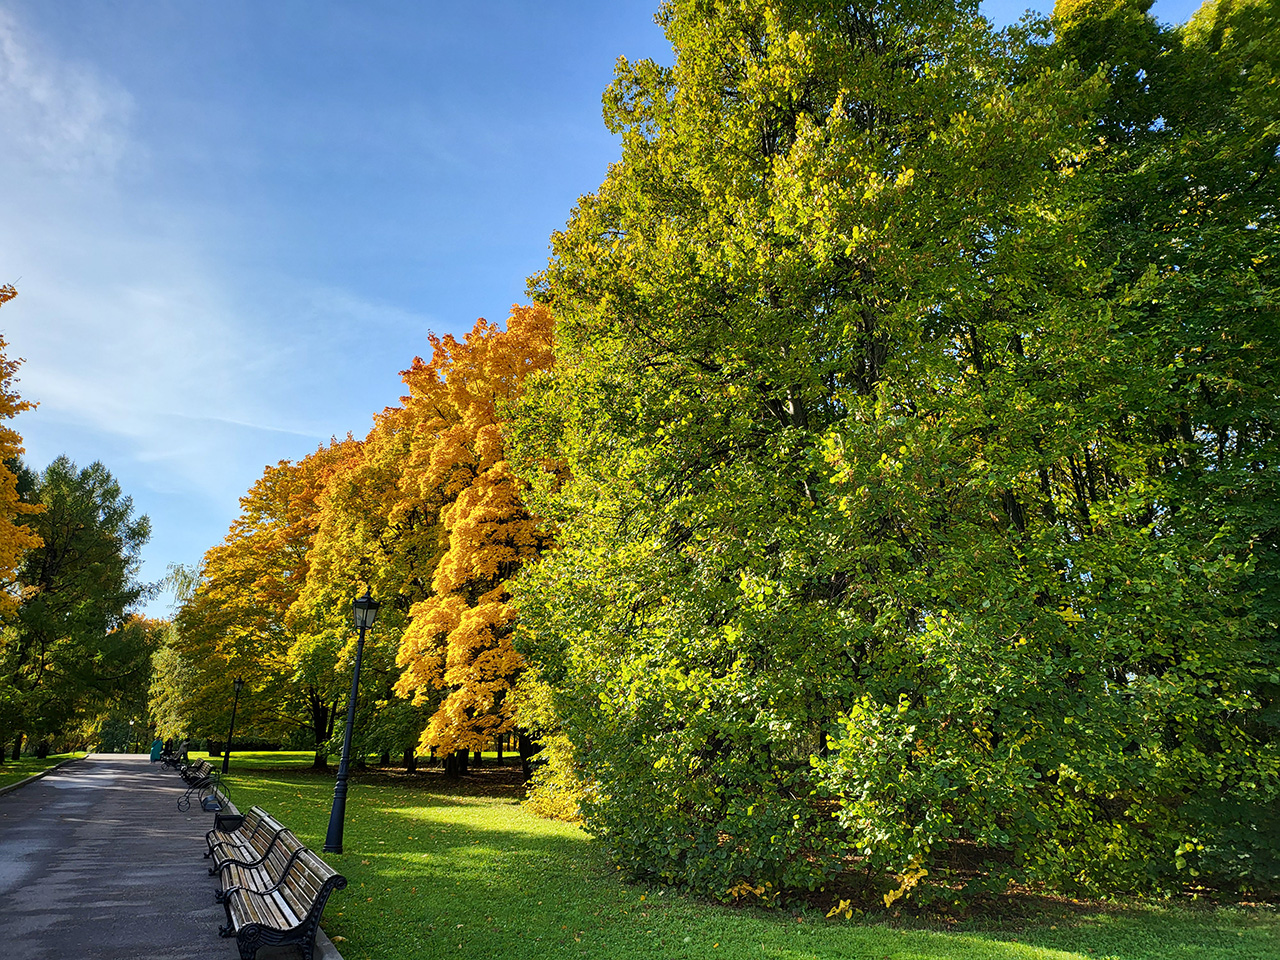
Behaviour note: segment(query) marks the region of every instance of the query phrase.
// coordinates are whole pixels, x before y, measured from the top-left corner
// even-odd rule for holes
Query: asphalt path
[[[219,938],[218,927],[225,922],[224,908],[213,901],[217,881],[208,875],[204,836],[212,826],[212,814],[200,811],[196,802],[184,813],[176,808],[186,786],[175,772],[151,763],[147,755],[93,754],[0,797],[0,956],[7,960],[71,960],[77,958],[172,960],[239,960],[234,938]],[[317,940],[316,960],[341,957],[323,934]],[[258,953],[258,959],[301,955],[297,948]]]

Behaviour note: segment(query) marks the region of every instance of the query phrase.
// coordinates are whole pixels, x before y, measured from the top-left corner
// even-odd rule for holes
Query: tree
[[[505,330],[480,320],[463,341],[432,336],[432,362],[417,361],[403,376],[410,389],[405,409],[421,411],[405,481],[419,490],[421,498],[441,504],[439,516],[447,546],[434,570],[431,595],[413,607],[397,661],[406,668],[395,689],[419,704],[438,691],[445,693],[422,738],[422,745],[445,755],[468,750],[481,751],[518,725],[510,693],[524,664],[511,642],[515,618],[506,583],[521,567],[541,553],[549,540],[521,499],[521,484],[506,462],[501,429],[506,406],[519,396],[526,377],[551,365],[551,314],[543,308],[513,307]]]
[[[392,692],[402,671],[395,661],[412,606],[429,594],[432,575],[442,552],[438,499],[433,492],[426,498],[406,477],[413,439],[423,411],[403,405],[382,411],[363,443],[360,454],[332,477],[320,502],[319,525],[311,550],[308,580],[288,617],[298,635],[297,660],[315,665],[315,670],[335,670],[342,676],[353,668],[357,636],[351,627],[351,601],[367,588],[382,604],[376,628],[366,635],[356,739],[357,756],[370,747],[389,754],[393,750],[404,755],[406,768],[414,769],[416,747],[427,718],[439,703],[428,700],[415,708]]]
[[[269,468],[241,500],[241,512],[223,543],[211,548],[204,557],[198,584],[177,615],[176,651],[193,669],[188,705],[192,724],[209,734],[218,735],[229,719],[232,702],[231,683],[239,675],[250,688],[239,708],[243,729],[279,737],[299,728],[311,731],[317,749],[316,764],[322,767],[337,695],[332,658],[312,658],[289,623],[288,614],[306,584],[310,564],[309,555],[319,522],[319,502],[332,475],[359,455],[360,443],[350,438],[327,445],[297,463],[283,461]]]
[[[17,570],[25,552],[41,545],[39,537],[28,525],[18,521],[41,509],[39,505],[25,502],[19,494],[15,466],[24,450],[20,435],[8,425],[0,425],[0,618],[7,619],[15,613],[20,598],[17,594],[15,580]],[[35,405],[21,399],[14,386],[17,370],[22,361],[7,359],[7,343],[0,336],[0,420],[8,420],[25,411],[33,409]],[[0,286],[0,306],[17,296],[16,290],[10,285]]]
[[[39,474],[26,472],[23,485],[40,511],[31,513],[31,526],[42,543],[26,552],[17,577],[23,599],[13,626],[6,633],[0,654],[11,713],[8,727],[41,738],[64,734],[74,722],[98,716],[109,705],[145,685],[155,631],[135,623],[130,611],[153,589],[137,579],[141,549],[151,534],[147,516],[134,517],[132,501],[100,462],[83,469],[61,456]]]
[[[1237,565],[1215,583],[1210,602],[1197,606],[1178,582],[1172,594],[1191,626],[1185,636],[1176,628],[1152,651],[1126,665],[1123,683],[1160,692],[1164,750],[1156,753],[1150,791],[1171,797],[1180,831],[1169,836],[1179,867],[1220,882],[1253,884],[1280,879],[1280,822],[1264,813],[1276,794],[1280,719],[1280,513],[1276,490],[1277,437],[1272,370],[1280,350],[1276,172],[1280,109],[1280,8],[1274,2],[1206,3],[1183,28],[1161,29],[1147,15],[1144,3],[1062,4],[1055,12],[1061,45],[1088,67],[1107,71],[1114,93],[1103,114],[1107,148],[1094,165],[1089,203],[1099,255],[1114,264],[1104,294],[1116,310],[1117,339],[1144,346],[1146,428],[1162,443],[1163,456],[1148,467],[1148,481],[1159,485],[1160,539],[1167,545],[1185,536],[1193,554]],[[1228,624],[1239,636],[1209,643]],[[1167,818],[1144,811],[1137,815],[1153,821]]]
[[[1150,888],[1176,878],[1175,848],[1234,850],[1225,821],[1201,816],[1213,789],[1275,797],[1278,778],[1267,667],[1275,595],[1258,571],[1275,568],[1270,510],[1234,513],[1198,496],[1182,463],[1207,453],[1220,434],[1188,412],[1192,333],[1177,323],[1190,295],[1206,320],[1223,304],[1250,311],[1247,329],[1213,360],[1213,373],[1248,397],[1256,429],[1226,487],[1243,502],[1275,502],[1266,371],[1275,368],[1273,190],[1212,231],[1220,250],[1185,276],[1156,233],[1173,223],[1180,257],[1212,222],[1178,213],[1201,193],[1167,167],[1166,221],[1129,243],[1142,214],[1125,208],[1152,165],[1110,134],[1136,128],[1135,102],[1162,73],[1113,73],[1034,26],[993,33],[972,4],[674,3],[659,15],[677,54],[674,68],[622,62],[605,100],[606,120],[623,141],[623,159],[553,239],[553,259],[533,291],[558,317],[556,369],[529,382],[510,435],[531,510],[554,523],[560,548],[522,574],[516,588],[522,650],[551,687],[578,766],[590,779],[585,820],[635,872],[729,897],[824,885],[855,856],[891,899],[921,877],[979,865],[992,888],[1020,878],[1085,889]],[[1177,68],[1144,142],[1174,158],[1191,149],[1207,177],[1213,149],[1239,148],[1237,188],[1270,174],[1275,152],[1268,44],[1252,43],[1218,73],[1243,85],[1220,144],[1200,150],[1202,129],[1159,130],[1202,59]],[[1171,41],[1139,13],[1110,35],[1135,59]],[[1244,863],[1249,882],[1269,882],[1258,857]],[[1206,467],[1195,483],[1217,487],[1218,474]]]

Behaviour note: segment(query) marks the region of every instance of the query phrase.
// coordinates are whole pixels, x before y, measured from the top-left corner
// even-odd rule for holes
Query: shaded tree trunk
[[[311,712],[312,730],[315,741],[315,754],[312,765],[313,770],[327,770],[327,750],[323,746],[332,734],[334,709],[324,703],[316,691],[312,690],[309,696],[309,704]]]
[[[444,760],[444,770],[447,776],[454,778],[465,775],[468,771],[468,762],[471,752],[466,748],[454,751],[447,755]]]
[[[404,751],[404,765],[406,772],[411,774],[416,772],[417,766],[417,759],[414,749],[411,748]]]
[[[518,748],[521,759],[522,775],[526,781],[531,775],[532,771],[532,759],[542,748],[540,741],[536,740],[525,731],[521,730],[518,734]]]

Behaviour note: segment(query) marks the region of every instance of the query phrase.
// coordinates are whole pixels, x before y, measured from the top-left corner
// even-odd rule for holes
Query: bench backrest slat
[[[317,917],[332,890],[346,887],[346,880],[309,849],[303,847],[290,867],[280,888],[280,892],[300,918],[313,914]]]
[[[249,844],[254,851],[254,859],[258,859],[267,855],[275,846],[279,837],[288,831],[283,824],[264,811],[258,828],[249,839]]]

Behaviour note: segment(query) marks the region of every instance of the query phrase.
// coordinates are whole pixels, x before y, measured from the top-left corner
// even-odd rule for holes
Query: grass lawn
[[[500,960],[549,957],[662,958],[838,960],[1273,960],[1280,957],[1280,914],[1272,908],[1152,906],[1083,909],[1037,904],[1030,920],[969,920],[944,930],[910,920],[870,916],[828,920],[816,909],[762,911],[728,908],[670,891],[624,883],[585,834],[575,827],[534,817],[520,806],[513,776],[485,766],[477,775],[452,784],[435,771],[413,775],[369,771],[353,778],[348,798],[343,855],[322,854],[351,884],[330,899],[323,925],[348,960],[449,957]],[[242,811],[257,803],[276,816],[318,852],[323,846],[333,792],[333,776],[310,773],[311,754],[234,753],[229,792]]]
[[[0,767],[0,788],[10,785],[56,765],[66,760],[85,756],[84,752],[51,755],[44,759],[38,759],[33,756],[22,756],[18,761],[6,760]]]

